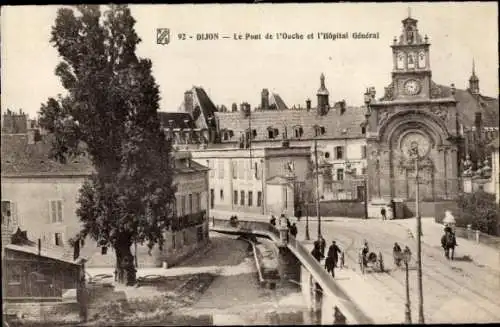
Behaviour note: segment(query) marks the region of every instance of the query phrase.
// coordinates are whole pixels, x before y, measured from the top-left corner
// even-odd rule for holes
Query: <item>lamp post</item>
[[[419,323],[424,324],[423,301],[423,292],[422,269],[422,261],[421,244],[421,240],[422,230],[419,203],[419,156],[417,151],[413,156],[413,159],[415,163],[415,208],[417,224],[417,271],[418,281],[419,303],[419,310],[418,308],[419,316]]]
[[[305,202],[306,224],[305,227],[305,240],[310,240],[309,228],[309,224],[308,215],[309,217],[308,208],[309,202],[307,199]],[[308,197],[308,194],[307,195]]]
[[[409,262],[411,259],[411,253],[408,248],[409,247],[406,247],[403,253],[403,257],[405,268],[405,280],[406,294],[405,315],[405,322],[410,325],[412,321],[411,316],[411,307],[409,291]]]
[[[318,223],[318,231],[317,229],[318,236],[318,240],[322,239],[321,238],[321,226],[320,205],[320,201],[319,196],[320,198],[319,185],[319,171],[318,164],[317,143],[317,139],[315,139],[314,142],[315,159],[316,177],[316,208]]]

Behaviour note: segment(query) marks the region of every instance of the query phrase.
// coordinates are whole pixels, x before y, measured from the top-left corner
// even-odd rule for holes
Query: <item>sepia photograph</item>
[[[250,4],[142,4],[1,6],[1,153],[2,325],[11,327],[116,326],[335,325],[500,323],[500,204],[498,2],[288,3],[256,3]]]

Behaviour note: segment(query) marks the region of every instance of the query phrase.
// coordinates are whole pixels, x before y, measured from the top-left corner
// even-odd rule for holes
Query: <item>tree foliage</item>
[[[464,225],[471,224],[472,228],[491,235],[499,235],[500,219],[500,208],[498,204],[495,200],[495,195],[487,193],[481,190],[473,193],[466,193],[461,195],[458,201],[458,206],[460,210],[459,217],[457,220],[457,225]]]
[[[133,241],[146,242],[151,249],[155,244],[163,245],[163,232],[169,225],[174,210],[175,188],[172,184],[171,155],[171,143],[165,140],[157,113],[159,105],[159,90],[152,73],[151,60],[140,58],[136,55],[136,46],[141,41],[134,29],[135,22],[128,7],[123,5],[110,5],[102,14],[99,5],[80,5],[75,10],[67,8],[59,9],[50,40],[62,59],[55,69],[56,74],[67,91],[67,95],[49,99],[40,109],[40,124],[54,135],[52,156],[62,162],[84,152],[91,160],[96,171],[80,190],[77,214],[83,224],[79,239],[89,235],[103,246],[123,247],[125,255]]]

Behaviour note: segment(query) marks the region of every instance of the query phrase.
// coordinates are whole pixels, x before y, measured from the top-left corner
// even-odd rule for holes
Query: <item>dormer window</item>
[[[298,126],[294,127],[294,137],[297,138],[301,138],[303,135],[303,128],[301,126]]]
[[[316,125],[314,127],[315,132],[315,136],[320,136],[325,134],[326,132],[326,130],[324,126],[320,126]]]
[[[279,134],[279,130],[276,128],[269,127],[267,128],[268,134],[268,138],[271,139],[275,139]]]

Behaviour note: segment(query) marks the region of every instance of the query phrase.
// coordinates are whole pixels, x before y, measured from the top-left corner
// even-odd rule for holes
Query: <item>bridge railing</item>
[[[274,226],[266,222],[255,221],[241,220],[229,221],[231,220],[211,218],[212,226],[217,227],[235,228],[244,231],[249,231],[253,230],[258,231],[266,231],[270,232],[279,238],[279,233],[278,229]]]

